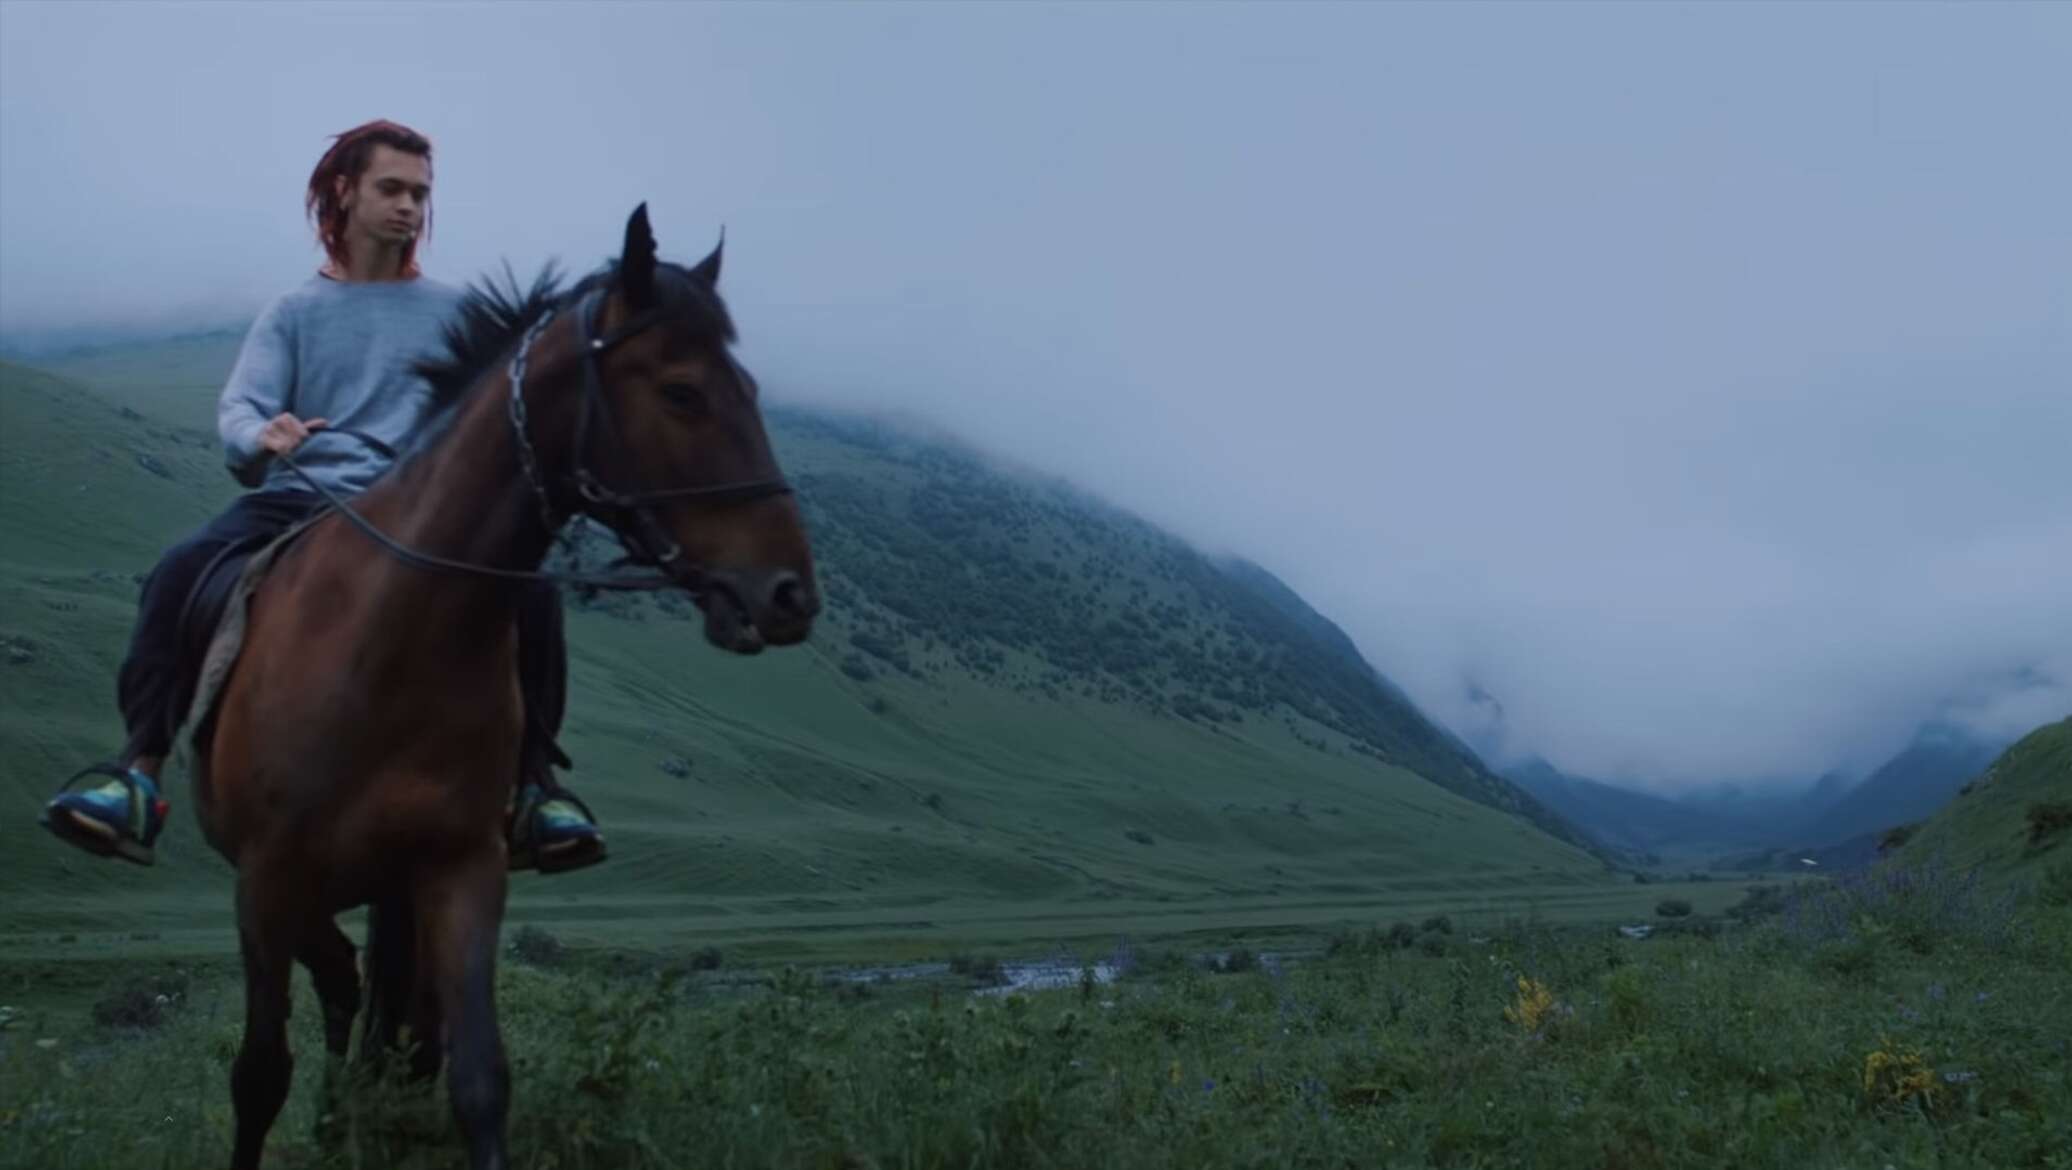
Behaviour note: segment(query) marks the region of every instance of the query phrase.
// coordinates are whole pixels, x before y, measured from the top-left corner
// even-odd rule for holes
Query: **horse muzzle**
[[[699,601],[705,615],[705,636],[714,646],[740,654],[756,654],[766,647],[794,645],[807,639],[822,603],[813,581],[789,569],[769,570],[708,570],[707,589]]]

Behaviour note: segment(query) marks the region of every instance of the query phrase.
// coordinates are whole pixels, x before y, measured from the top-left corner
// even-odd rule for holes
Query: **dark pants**
[[[183,541],[168,550],[143,585],[138,619],[118,679],[118,699],[129,734],[123,760],[167,755],[174,742],[175,723],[188,713],[200,667],[199,654],[187,653],[181,623],[190,596],[212,562],[231,546],[270,540],[321,508],[323,501],[312,493],[275,491],[248,493]],[[541,756],[566,763],[552,743],[565,713],[567,664],[561,601],[554,585],[543,582],[523,587],[518,607],[520,684],[527,708],[529,767],[542,764]]]

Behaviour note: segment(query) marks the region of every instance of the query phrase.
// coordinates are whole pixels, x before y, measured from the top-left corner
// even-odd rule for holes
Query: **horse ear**
[[[650,228],[646,204],[642,202],[634,211],[627,222],[624,245],[617,276],[622,290],[635,305],[645,305],[653,299],[656,264],[656,244]]]
[[[716,288],[720,274],[725,237],[723,228],[720,239],[710,254],[691,270],[692,275],[711,288]]]

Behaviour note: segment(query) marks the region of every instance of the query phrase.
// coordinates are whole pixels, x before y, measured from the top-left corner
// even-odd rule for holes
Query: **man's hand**
[[[289,413],[283,412],[266,422],[259,435],[259,443],[267,451],[277,456],[291,454],[315,431],[322,429],[327,425],[327,420],[321,418],[304,421]]]

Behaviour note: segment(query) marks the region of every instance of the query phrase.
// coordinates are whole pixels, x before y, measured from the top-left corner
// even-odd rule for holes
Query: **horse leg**
[[[239,882],[239,925],[246,989],[246,1022],[242,1045],[232,1067],[231,1085],[236,1121],[232,1170],[258,1170],[265,1138],[288,1093],[293,1061],[286,1041],[295,935],[292,929],[284,929],[278,914],[268,912],[251,876],[241,875]]]
[[[356,949],[334,920],[326,919],[314,927],[295,956],[309,971],[322,1007],[326,1049],[332,1056],[345,1057],[349,1049],[352,1023],[360,1008],[361,996],[356,961]]]
[[[343,1134],[340,1113],[339,1063],[348,1055],[353,1020],[359,1009],[361,998],[354,945],[332,919],[326,918],[312,925],[295,956],[310,973],[322,1008],[326,1049],[331,1058],[324,1069],[321,1110],[314,1129],[319,1145],[333,1146]]]
[[[415,924],[410,903],[406,895],[380,899],[370,909],[365,973],[367,992],[366,1014],[362,1027],[361,1062],[380,1062],[397,1047],[415,985]]]
[[[494,982],[498,937],[506,894],[507,872],[500,850],[465,865],[425,888],[418,949],[427,960],[427,973],[447,1024],[448,1086],[457,1123],[468,1146],[471,1170],[502,1170],[505,1166],[505,1126],[509,1095],[509,1073],[496,1016]]]

